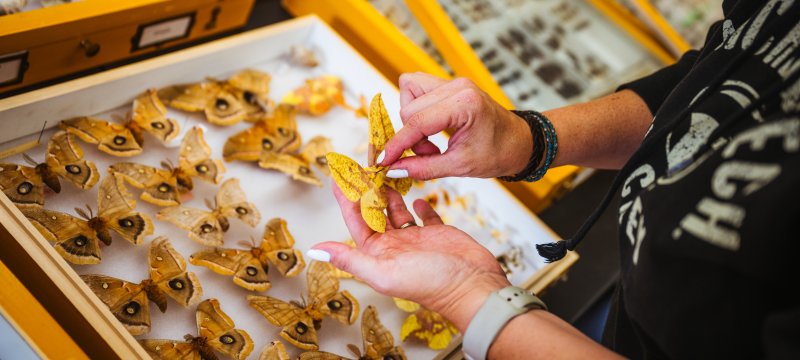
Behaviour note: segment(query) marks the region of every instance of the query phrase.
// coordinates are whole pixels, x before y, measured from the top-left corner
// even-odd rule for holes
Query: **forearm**
[[[593,101],[564,107],[544,112],[554,125],[558,139],[558,150],[553,166],[568,165],[576,165],[597,168],[617,169],[623,166],[640,145],[652,120],[652,115],[646,103],[633,91],[624,90]]]
[[[533,310],[511,320],[498,335],[489,351],[488,359],[576,359],[580,358],[593,359],[617,359],[621,357],[585,336],[572,326],[549,312],[540,310]]]

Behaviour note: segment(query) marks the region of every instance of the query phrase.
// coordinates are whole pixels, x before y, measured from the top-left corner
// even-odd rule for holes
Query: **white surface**
[[[190,60],[183,56],[163,59],[159,66],[147,67],[148,71],[118,70],[128,75],[110,74],[108,83],[96,86],[87,85],[51,98],[54,102],[31,103],[22,107],[31,114],[67,114],[89,103],[97,109],[127,102],[147,87],[199,80],[206,76],[225,77],[240,69],[253,67],[272,73],[271,96],[278,100],[287,92],[303,83],[307,77],[329,73],[343,77],[349,103],[356,104],[356,94],[372,95],[380,91],[398,129],[399,98],[397,90],[340,39],[314,19],[305,19],[272,28],[277,30],[236,38],[216,45],[215,51],[196,49]],[[262,213],[261,223],[253,230],[234,218],[226,237],[226,247],[237,248],[239,240],[260,239],[267,220],[277,216],[285,218],[297,242],[296,247],[305,252],[315,243],[328,240],[343,241],[349,236],[331,192],[329,177],[323,180],[324,188],[319,188],[292,181],[285,174],[261,169],[254,163],[230,162],[224,178],[238,177],[244,190]],[[454,206],[442,209],[446,218],[477,238],[497,255],[516,246],[529,256],[511,277],[518,284],[544,265],[533,249],[533,244],[554,241],[552,235],[539,221],[496,182],[476,179],[449,179],[430,183],[423,189],[415,188],[412,195],[420,196],[445,187],[453,197],[460,196],[470,205],[465,209]],[[203,247],[187,238],[186,233],[167,223],[154,220],[158,207],[139,200],[136,208],[152,216],[156,232],[144,245],[136,246],[117,238],[111,246],[103,248],[101,265],[74,267],[79,274],[99,273],[137,282],[147,277],[147,253],[149,241],[157,235],[167,236],[178,251],[186,257]],[[277,329],[246,304],[245,296],[252,293],[233,284],[231,278],[214,274],[210,270],[188,264],[189,269],[199,276],[206,298],[218,298],[224,311],[233,318],[238,328],[246,329],[255,341],[253,359],[269,341],[279,338]],[[298,117],[298,127],[305,141],[319,134],[331,137],[334,149],[366,163],[366,153],[356,151],[367,140],[367,121],[342,108],[335,108],[322,118]],[[341,288],[349,290],[359,301],[362,309],[372,304],[378,308],[382,322],[395,334],[395,343],[403,346],[410,359],[428,359],[438,354],[418,342],[401,343],[399,336],[400,325],[407,315],[395,307],[392,300],[353,280],[343,280]],[[187,333],[195,334],[194,309],[184,309],[170,299],[168,311],[163,314],[151,305],[152,332],[145,337],[180,339]],[[103,175],[109,164],[119,161],[134,161],[154,166],[164,159],[177,160],[177,148],[164,146],[147,134],[143,154],[130,158],[116,158],[97,151],[95,147],[81,142],[88,159],[94,160]],[[361,345],[360,317],[356,324],[347,327],[327,318],[318,334],[322,350],[348,355],[346,343]],[[251,126],[244,122],[231,127],[218,127],[207,123],[198,115],[170,110],[170,115],[181,123],[184,130],[201,123],[208,128],[206,136],[216,158],[221,158],[221,151],[226,138]],[[72,208],[87,203],[96,208],[97,187],[83,193],[70,184],[63,184],[61,194],[47,196],[45,207],[73,213]],[[270,277],[273,286],[265,294],[289,301],[305,294],[305,272],[291,280],[273,272]],[[313,70],[288,65],[281,56],[293,44],[301,44],[321,52],[325,63]],[[192,199],[183,205],[203,209],[203,199],[216,195],[217,186],[196,180]],[[9,123],[9,118],[0,113],[0,126],[20,133],[20,122]],[[110,120],[110,113],[125,114],[130,104],[96,115]],[[29,152],[36,160],[43,160],[44,145]],[[0,109],[20,100],[12,98],[0,103]],[[36,135],[16,139],[15,143],[34,139]],[[442,136],[433,140],[439,145],[447,142]],[[21,155],[4,161],[22,162]],[[299,351],[286,344],[291,353],[296,356]],[[49,130],[42,139],[47,139],[55,130]],[[24,116],[25,121],[41,119]],[[138,189],[130,188],[138,197]]]

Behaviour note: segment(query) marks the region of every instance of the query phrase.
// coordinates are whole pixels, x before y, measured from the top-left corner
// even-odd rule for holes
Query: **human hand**
[[[380,293],[413,301],[448,318],[463,333],[474,315],[490,293],[510,285],[505,274],[492,254],[468,235],[452,226],[444,225],[440,217],[425,200],[417,199],[412,206],[425,226],[410,226],[402,230],[399,226],[415,220],[398,192],[387,188],[388,208],[387,230],[384,234],[373,232],[362,219],[359,205],[348,200],[334,183],[334,192],[347,226],[356,244],[356,248],[337,242],[326,242],[315,245],[309,252],[309,257],[324,261],[329,253],[329,261],[338,268],[353,274]]]
[[[524,169],[530,159],[532,147],[531,131],[525,121],[500,105],[468,79],[462,78],[448,81],[423,73],[407,73],[400,76],[400,116],[404,125],[387,144],[381,164],[385,166],[390,165],[389,177],[405,177],[403,171],[410,177],[423,180],[452,176],[488,178],[519,173]],[[444,153],[427,139],[446,129],[454,129]],[[417,155],[400,159],[402,152],[410,147]]]

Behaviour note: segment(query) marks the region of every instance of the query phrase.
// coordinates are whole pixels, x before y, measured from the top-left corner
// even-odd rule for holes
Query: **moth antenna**
[[[90,219],[94,217],[93,215],[93,211],[90,205],[89,204],[85,204],[86,207],[89,212],[90,218]]]
[[[256,243],[255,239],[251,234],[250,238],[252,246],[253,247],[255,248],[256,247]]]
[[[250,245],[244,240],[240,240],[240,241],[236,243],[243,247],[247,247]]]
[[[362,358],[362,355],[360,350],[356,345],[352,344],[347,344],[347,347],[348,349],[354,357],[358,359]]]
[[[82,209],[77,207],[73,209],[77,212],[75,213],[77,213],[86,220],[92,219],[86,214],[86,212]]]
[[[169,169],[171,170],[175,168],[175,166],[171,160],[172,159],[166,159],[167,163],[168,165],[169,163]]]
[[[43,133],[46,127],[47,122],[46,120],[43,124],[38,137],[36,143],[39,144],[41,143],[41,139],[43,135]]]
[[[23,153],[23,157],[25,161],[29,164],[33,166],[37,166],[38,165],[27,153]]]
[[[212,210],[212,211],[216,208],[212,202],[207,198],[205,198],[204,201],[205,205],[210,209],[208,210]]]

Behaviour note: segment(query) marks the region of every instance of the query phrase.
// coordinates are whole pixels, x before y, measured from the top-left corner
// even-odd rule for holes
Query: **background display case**
[[[131,100],[146,89],[202,80],[209,76],[224,78],[244,68],[255,68],[272,74],[270,97],[278,99],[313,75],[332,74],[342,77],[347,103],[356,103],[358,96],[381,92],[390,114],[399,113],[398,90],[331,29],[315,17],[304,17],[82,78],[0,100],[0,140],[5,148],[33,140],[46,122],[42,144],[56,130],[52,128],[62,119],[82,115],[91,115],[106,119],[129,112]],[[135,246],[119,239],[103,250],[103,262],[97,265],[72,266],[63,260],[5,196],[0,196],[0,219],[4,249],[0,257],[90,358],[134,358],[146,356],[138,344],[80,279],[77,274],[99,273],[137,282],[146,277],[147,244]],[[578,257],[573,253],[558,263],[544,264],[532,245],[557,240],[557,236],[499,183],[493,180],[451,179],[427,183],[425,187],[415,188],[408,198],[449,195],[454,201],[439,208],[449,222],[466,230],[504,261],[512,282],[538,292],[563,275]],[[267,220],[278,215],[285,219],[303,253],[315,243],[328,240],[344,241],[349,237],[330,193],[330,179],[325,179],[323,189],[292,181],[282,173],[263,170],[249,163],[230,162],[225,178],[239,178],[246,195],[262,212],[262,221],[254,230],[232,219],[230,231],[226,235],[226,247],[237,247],[236,241],[260,237]],[[245,304],[245,296],[251,293],[234,285],[229,278],[190,264],[189,269],[197,274],[204,289],[204,298],[219,298],[224,311],[255,339],[254,359],[267,342],[277,338],[278,330]],[[334,149],[359,160],[366,157],[360,151],[367,138],[367,123],[340,106],[321,118],[299,116],[297,127],[305,140],[321,134],[332,138]],[[392,301],[354,280],[342,280],[342,288],[347,289],[360,301],[362,309],[375,304],[385,325],[393,332],[396,344],[404,346],[410,358],[446,358],[459,355],[457,339],[444,351],[432,351],[420,343],[400,343],[399,328],[407,314],[396,307]],[[194,333],[194,309],[185,309],[172,302],[165,315],[151,309],[153,328],[146,338],[181,339],[185,333]],[[104,177],[107,165],[119,161],[134,161],[155,166],[161,159],[176,158],[177,149],[146,137],[143,154],[130,158],[114,158],[98,151],[92,145],[80,143],[88,159],[95,161]],[[170,110],[169,116],[178,120],[184,130],[198,124],[207,127],[206,139],[213,149],[213,158],[221,158],[222,143],[229,136],[250,126],[246,122],[227,128],[206,124],[199,115]],[[345,343],[360,343],[359,325],[347,327],[327,320],[320,331],[321,349],[347,355]],[[70,212],[73,207],[96,202],[97,188],[84,192],[65,184],[62,193],[47,197],[46,208]],[[305,288],[305,274],[289,279],[273,273],[270,277],[274,287],[265,294],[286,300],[298,298]],[[169,237],[173,245],[185,258],[202,247],[188,239],[185,232],[154,218],[155,234]],[[286,60],[290,45],[303,45],[317,52],[321,65],[313,70],[293,65]],[[198,181],[187,206],[201,209],[204,198],[212,198],[219,187]],[[137,210],[153,216],[158,208],[138,200]],[[36,160],[43,158],[43,145],[27,151]],[[434,142],[446,147],[446,137],[435,137]],[[22,162],[20,154],[2,161]],[[400,120],[394,116],[396,128]]]

